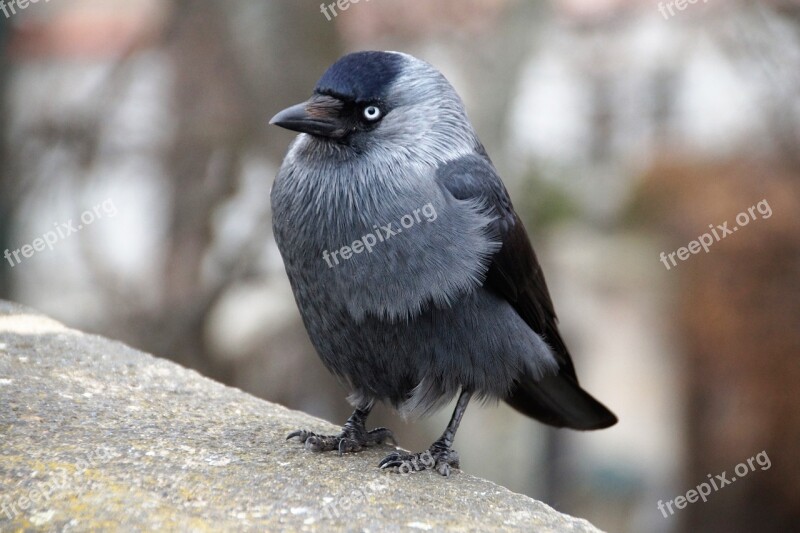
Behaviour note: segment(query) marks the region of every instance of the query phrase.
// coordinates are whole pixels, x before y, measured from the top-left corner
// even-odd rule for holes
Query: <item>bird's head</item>
[[[441,73],[430,65],[409,55],[395,52],[364,51],[346,55],[333,64],[320,79],[310,99],[281,111],[269,123],[291,130],[308,134],[316,141],[324,143],[332,142],[353,148],[360,152],[376,146],[391,150],[419,148],[432,152],[464,145],[464,149],[473,149],[475,141],[474,134],[459,96]]]

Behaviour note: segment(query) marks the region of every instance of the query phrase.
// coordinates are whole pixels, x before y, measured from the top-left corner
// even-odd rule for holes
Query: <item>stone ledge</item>
[[[197,373],[104,338],[78,332],[27,309],[0,300],[0,530],[103,530],[116,529],[152,531],[467,531],[599,531],[586,521],[563,515],[544,504],[481,479],[455,471],[448,480],[430,472],[407,475],[380,472],[375,466],[389,451],[388,446],[355,455],[314,454],[284,440],[287,433],[302,426],[336,433],[338,426],[257,398],[202,377]]]

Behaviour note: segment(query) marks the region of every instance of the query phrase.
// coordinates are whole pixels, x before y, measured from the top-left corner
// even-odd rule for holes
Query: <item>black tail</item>
[[[549,375],[538,381],[527,379],[516,384],[506,402],[515,409],[524,414],[551,426],[564,427],[580,430],[592,430],[606,428],[618,423],[617,417],[608,409],[580,387],[577,381],[562,371],[555,375]]]

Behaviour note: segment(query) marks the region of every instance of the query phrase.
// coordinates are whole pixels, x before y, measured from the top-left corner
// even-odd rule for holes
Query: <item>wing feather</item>
[[[493,230],[501,242],[501,246],[491,258],[484,286],[502,295],[530,327],[545,340],[552,349],[562,371],[577,381],[571,357],[558,331],[556,314],[543,273],[524,226],[514,209],[507,191],[493,165],[484,155],[476,154],[449,163],[439,169],[437,175],[440,185],[459,200],[481,200],[491,209],[495,217]]]

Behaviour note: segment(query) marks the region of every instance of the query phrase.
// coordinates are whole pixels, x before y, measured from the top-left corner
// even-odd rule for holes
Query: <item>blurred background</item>
[[[45,0],[22,7],[0,2],[0,252],[19,250],[54,232],[59,238],[31,255],[4,256],[0,265],[0,297],[30,305],[77,328],[109,336],[275,402],[341,423],[350,413],[345,390],[320,364],[302,327],[271,232],[269,189],[293,134],[266,125],[275,112],[306,98],[327,66],[345,52],[373,48],[416,54],[441,69],[456,87],[531,233],[583,385],[619,415],[620,423],[608,431],[585,433],[551,430],[501,405],[470,408],[455,443],[465,469],[590,521],[609,532],[790,531],[800,527],[800,83],[800,2],[605,0],[364,0],[323,14],[318,1],[276,0]],[[771,462],[694,504],[664,514],[657,506],[734,467],[764,451]],[[422,450],[440,435],[452,408],[412,425],[381,407],[369,423],[393,427],[403,447]],[[661,260],[726,221],[739,230],[685,260]]]

